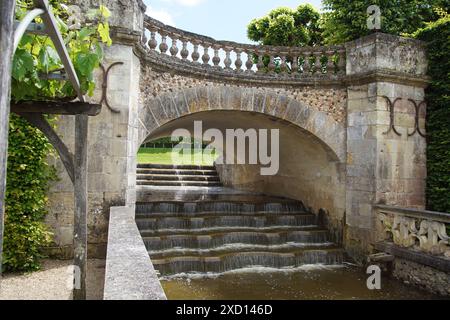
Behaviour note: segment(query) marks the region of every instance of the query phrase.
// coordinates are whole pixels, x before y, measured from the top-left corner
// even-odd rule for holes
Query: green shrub
[[[39,268],[40,248],[47,245],[51,242],[51,234],[43,222],[46,213],[47,193],[50,181],[56,178],[55,169],[46,162],[47,157],[53,149],[43,134],[37,129],[29,125],[27,121],[15,115],[11,114],[9,136],[7,178],[5,205],[5,231],[3,259],[5,271],[31,271]]]
[[[429,74],[432,78],[432,82],[426,92],[426,99],[428,103],[427,115],[427,123],[428,145],[427,149],[428,165],[427,194],[427,205],[430,210],[445,212],[450,212],[450,16],[443,13],[443,17],[436,22],[430,24],[425,28],[419,31],[414,35],[418,38],[427,42],[427,48],[429,64]]]

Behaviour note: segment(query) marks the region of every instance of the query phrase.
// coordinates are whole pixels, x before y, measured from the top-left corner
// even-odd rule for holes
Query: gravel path
[[[72,295],[71,290],[66,287],[72,278],[69,268],[73,261],[47,260],[42,261],[42,270],[40,271],[28,274],[5,274],[0,281],[0,300],[72,300]],[[105,268],[105,260],[88,260],[87,285],[87,296],[88,300],[101,300],[103,296],[103,291]]]

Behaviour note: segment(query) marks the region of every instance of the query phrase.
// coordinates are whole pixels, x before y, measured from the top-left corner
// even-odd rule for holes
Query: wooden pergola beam
[[[16,104],[11,104],[11,111],[17,113],[30,113],[62,115],[81,115],[96,116],[100,114],[102,106],[99,104],[92,104],[84,102],[58,102],[36,101],[29,101]]]
[[[4,215],[4,210],[5,206],[4,201],[6,185],[7,152],[8,144],[9,119],[10,107],[11,81],[12,58],[14,39],[14,22],[15,0],[0,0],[0,52],[1,56],[0,61],[0,277],[1,279],[2,265],[3,243]]]
[[[55,149],[58,153],[61,159],[73,184],[75,180],[74,173],[74,157],[67,147],[51,126],[42,114],[26,113],[22,113],[14,112],[16,113],[25,119],[31,124],[37,128],[44,134]]]

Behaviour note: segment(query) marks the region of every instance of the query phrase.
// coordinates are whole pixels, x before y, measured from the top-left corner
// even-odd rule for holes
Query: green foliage
[[[418,38],[428,42],[427,48],[429,64],[429,74],[432,78],[432,82],[426,92],[426,99],[428,103],[427,116],[427,133],[428,137],[427,156],[428,175],[427,184],[427,205],[430,210],[445,212],[450,212],[450,15],[440,12],[442,18],[435,22],[429,24],[424,28],[418,31],[414,35]]]
[[[434,12],[434,8],[440,7],[447,11],[449,10],[449,4],[448,0],[358,0],[351,1],[345,0],[323,0],[324,7],[326,11],[323,15],[323,27],[324,31],[323,36],[326,44],[338,44],[357,39],[372,33],[367,27],[367,8],[371,5],[378,5],[381,10],[381,24],[382,32],[396,35],[409,34],[413,33],[420,28],[424,27],[426,22],[435,21],[439,16]]]
[[[4,250],[4,268],[8,271],[24,271],[35,270],[39,268],[38,259],[40,258],[39,249],[51,242],[51,235],[42,221],[46,213],[47,198],[46,194],[50,181],[56,177],[54,168],[46,163],[47,156],[53,150],[43,134],[37,129],[31,126],[23,119],[15,115],[11,115],[9,135],[7,179],[5,203],[5,227]]]
[[[321,31],[319,25],[320,14],[309,4],[299,6],[296,10],[286,7],[281,7],[273,10],[267,15],[261,18],[252,20],[248,27],[247,33],[250,40],[256,41],[264,45],[285,46],[294,46],[317,45],[322,42]]]
[[[63,66],[51,40],[48,36],[26,35],[21,40],[17,51],[14,57],[12,77],[12,99],[16,101],[25,100],[51,100],[65,98],[73,99],[77,96],[69,81],[46,80],[44,75],[61,70]],[[111,46],[111,39],[109,35],[109,24],[107,23],[110,13],[106,7],[101,5],[98,9],[92,10],[88,15],[89,22],[80,29],[68,26],[64,23],[69,17],[68,7],[64,5],[65,1],[52,0],[51,4],[62,35],[80,81],[83,93],[92,95],[95,87],[93,80],[93,72],[99,65],[103,58],[102,42]],[[33,2],[29,0],[17,0],[16,18],[20,21],[33,6]],[[42,22],[39,17],[36,22]]]

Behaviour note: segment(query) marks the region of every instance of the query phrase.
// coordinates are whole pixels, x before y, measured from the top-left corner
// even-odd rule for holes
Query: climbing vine
[[[428,161],[427,198],[428,209],[436,211],[446,212],[450,212],[450,15],[440,10],[441,19],[433,23],[428,24],[425,28],[418,31],[415,35],[418,38],[427,42],[427,46],[429,65],[429,73],[432,78],[432,82],[426,92],[426,98],[428,103],[427,116],[427,126],[428,144],[427,155]]]
[[[51,180],[56,178],[55,170],[47,161],[49,155],[53,152],[53,148],[41,132],[16,115],[12,115],[10,121],[8,154],[7,185],[5,201],[5,231],[3,259],[5,271],[27,271],[39,269],[40,249],[51,243],[53,237],[44,223],[48,201],[46,194]],[[21,40],[13,60],[12,79],[12,101],[33,100],[73,100],[76,95],[69,81],[53,80],[47,75],[57,72],[62,73],[63,66],[52,42],[48,36],[26,34]],[[74,21],[70,6],[65,5],[66,1],[50,0],[51,6],[80,82],[83,93],[92,95],[95,87],[93,73],[103,58],[102,44],[111,45],[108,20],[111,12],[103,5],[88,12],[82,26],[78,21]],[[16,19],[20,21],[33,6],[33,0],[16,0]],[[49,119],[50,123],[56,125],[55,119]],[[36,18],[36,23],[42,22]]]

